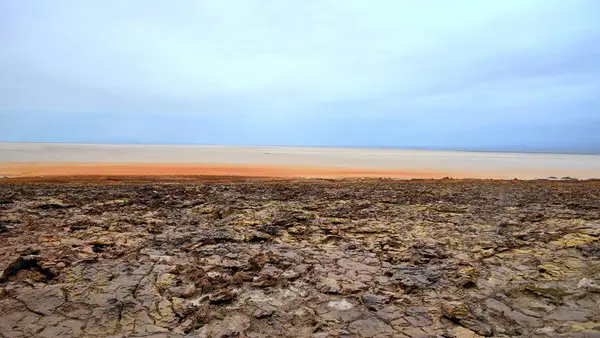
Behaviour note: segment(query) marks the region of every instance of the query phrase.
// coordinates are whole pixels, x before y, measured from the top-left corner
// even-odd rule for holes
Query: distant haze
[[[0,1],[0,141],[35,142],[140,143],[382,147],[600,153],[600,0],[386,1],[267,0],[161,1],[153,0],[55,1]]]
[[[321,147],[241,146],[155,145],[126,145],[47,143],[0,143],[0,176],[105,175],[123,174],[164,175],[215,175],[322,177],[386,177],[409,178],[469,178],[524,179],[568,177],[583,179],[600,178],[600,155],[578,154],[531,154],[515,153],[378,149],[357,149]]]

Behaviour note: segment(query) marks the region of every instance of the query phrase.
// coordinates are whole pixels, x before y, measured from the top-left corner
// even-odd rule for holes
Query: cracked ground
[[[242,181],[232,182],[204,182],[2,183],[0,191],[0,337],[475,337],[479,336],[570,337],[600,337],[600,182],[488,181],[403,181],[383,180],[285,181]]]

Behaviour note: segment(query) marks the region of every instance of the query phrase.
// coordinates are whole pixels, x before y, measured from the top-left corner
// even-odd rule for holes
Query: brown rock
[[[335,279],[329,278],[324,278],[319,284],[319,288],[320,292],[337,294],[341,292],[341,288],[339,284]]]
[[[454,322],[483,336],[492,336],[493,332],[491,326],[488,324],[483,322],[473,315],[466,305],[464,303],[456,302],[450,302],[445,304],[442,308],[443,316]]]
[[[236,298],[236,294],[232,291],[227,289],[226,290],[222,290],[215,292],[210,295],[209,296],[209,302],[212,304],[218,304],[226,302],[230,302]]]
[[[348,329],[350,332],[359,334],[360,336],[367,337],[373,337],[382,334],[391,334],[396,331],[391,327],[375,317],[370,316],[366,318],[354,321],[349,324]]]

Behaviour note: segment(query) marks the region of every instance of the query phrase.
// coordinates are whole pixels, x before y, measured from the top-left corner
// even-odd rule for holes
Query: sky
[[[426,0],[303,0],[180,0],[174,1],[142,0],[62,0],[0,1],[0,141],[47,142],[140,143],[382,147],[487,150],[551,151],[600,153],[600,1],[594,0]]]

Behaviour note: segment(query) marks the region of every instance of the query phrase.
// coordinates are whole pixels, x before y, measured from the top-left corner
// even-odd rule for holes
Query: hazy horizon
[[[269,172],[268,176],[282,174],[296,176],[307,176],[335,175],[336,170],[356,176],[431,178],[453,177],[458,178],[475,178],[530,179],[556,177],[569,177],[583,179],[597,178],[600,168],[600,155],[507,153],[444,151],[426,151],[403,149],[332,148],[264,146],[260,147],[193,145],[67,144],[32,143],[0,143],[0,174],[7,176],[52,175],[80,175],[84,173],[102,175],[127,172],[131,175],[147,173],[159,174],[165,170],[177,175],[219,174],[247,174],[249,170],[255,172]]]
[[[500,153],[544,154],[569,155],[569,154],[578,155],[600,155],[600,152],[587,151],[574,149],[536,150],[502,149],[476,149],[441,147],[436,148],[414,147],[376,146],[354,146],[350,145],[346,146],[294,145],[289,145],[283,144],[279,145],[275,144],[250,144],[202,143],[154,143],[138,142],[134,143],[130,142],[73,142],[67,141],[63,142],[59,141],[55,142],[19,141],[4,141],[0,140],[0,145],[5,144],[14,144],[67,145],[71,144],[76,145],[95,145],[99,146],[103,145],[128,146],[196,146],[200,147],[204,146],[211,147],[237,147],[242,148],[246,147],[257,148],[320,148],[343,149],[368,149],[422,151],[430,151],[434,152],[438,151],[449,152]]]

